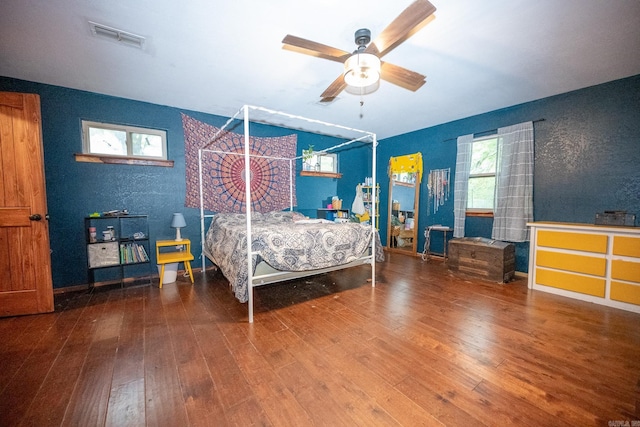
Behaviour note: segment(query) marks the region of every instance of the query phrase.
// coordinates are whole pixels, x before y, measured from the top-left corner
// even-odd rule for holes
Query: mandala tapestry
[[[198,161],[198,149],[205,146],[210,150],[236,154],[227,154],[213,153],[209,151],[203,152],[203,187],[204,209],[214,212],[235,213],[246,212],[245,181],[244,135],[228,132],[221,133],[213,143],[209,144],[220,129],[182,114],[182,118],[185,141],[186,189],[185,207],[200,207]],[[291,168],[295,168],[295,161],[290,164],[289,160],[279,160],[296,157],[297,134],[279,137],[250,137],[250,154],[255,157],[250,158],[251,211],[262,212],[277,211],[290,208],[290,197],[289,176],[293,181],[293,206],[296,205],[295,169],[292,174]]]

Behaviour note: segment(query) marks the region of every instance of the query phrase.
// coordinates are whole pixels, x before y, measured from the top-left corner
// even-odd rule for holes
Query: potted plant
[[[310,161],[312,160],[314,151],[313,149],[313,145],[309,145],[307,149],[303,149],[302,152],[303,166],[303,170],[307,171],[311,170],[311,165]]]

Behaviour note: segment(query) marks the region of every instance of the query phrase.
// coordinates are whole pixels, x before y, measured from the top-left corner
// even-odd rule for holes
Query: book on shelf
[[[123,264],[149,262],[149,257],[146,250],[144,246],[136,243],[122,243],[120,246],[120,251],[121,261]]]

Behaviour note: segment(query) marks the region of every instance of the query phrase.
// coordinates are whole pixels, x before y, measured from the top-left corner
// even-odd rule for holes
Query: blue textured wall
[[[475,116],[387,139],[380,145],[380,159],[420,151],[423,155],[425,177],[430,170],[451,167],[452,181],[455,174],[456,138],[461,135],[478,133],[521,122],[545,119],[535,124],[534,220],[593,223],[596,213],[606,210],[625,210],[640,216],[640,75]],[[427,209],[427,187],[423,179],[420,198],[419,231],[432,224],[442,224],[453,226],[453,196],[434,214],[432,205]],[[467,218],[465,235],[487,237],[491,236],[492,218]],[[516,247],[516,269],[525,273],[528,269],[528,243],[518,243]],[[385,207],[388,180],[383,169],[377,177],[385,187],[382,192]],[[434,238],[431,248],[439,253],[442,249],[442,241]],[[424,237],[420,232],[419,247],[424,246]]]
[[[184,208],[185,181],[184,139],[179,109],[18,80],[0,77],[0,90],[36,93],[41,97],[47,197],[50,216],[53,281],[56,288],[87,283],[83,219],[89,212],[127,208],[132,213],[149,213],[152,244],[156,239],[171,237],[174,231],[169,227],[172,212],[184,212],[188,225],[182,233],[194,242],[194,255],[198,256],[200,241],[198,209]],[[535,124],[536,150],[534,201],[534,220],[545,220],[592,223],[596,212],[611,209],[640,213],[640,75],[629,78],[436,126],[381,141],[378,147],[377,178],[381,185],[380,204],[382,239],[386,241],[388,191],[387,164],[389,157],[420,151],[423,155],[425,176],[431,169],[450,168],[455,175],[456,136],[484,131],[529,120],[545,119]],[[81,152],[81,123],[83,119],[127,124],[168,130],[168,157],[176,162],[174,168],[86,163],[75,162],[73,154]],[[355,194],[355,185],[371,175],[370,148],[349,146],[340,152],[341,179],[299,177],[297,183],[298,209],[311,216],[335,194],[342,198],[344,207],[350,208]],[[452,197],[434,214],[432,204],[427,205],[426,179],[420,185],[419,231],[431,224],[453,225],[453,201]],[[312,143],[317,150],[336,144],[332,138],[298,132],[298,152]],[[492,220],[484,218],[470,218],[467,222],[467,235],[490,236]],[[517,244],[517,271],[528,271],[528,244]],[[188,115],[215,126],[223,126],[227,118],[195,112],[183,111]],[[258,136],[289,135],[289,130],[258,125]],[[432,250],[442,251],[441,239],[433,239]],[[420,231],[419,250],[424,244],[424,237]]]
[[[172,212],[183,212],[188,226],[181,230],[183,236],[191,239],[194,256],[198,257],[200,252],[199,209],[184,208],[185,185],[184,137],[180,112],[209,124],[220,127],[226,122],[227,118],[75,90],[0,77],[0,90],[40,94],[41,104],[46,185],[52,255],[52,277],[55,288],[87,283],[84,217],[95,211],[100,212],[116,209],[128,209],[130,213],[148,214],[152,249],[157,239],[170,238],[176,234],[170,227]],[[168,158],[174,161],[174,167],[163,167],[86,163],[75,161],[74,154],[82,152],[81,120],[101,121],[167,130]],[[338,179],[299,177],[297,183],[298,205],[301,211],[315,215],[315,209],[322,206],[323,201],[337,194]],[[335,139],[296,131],[298,135],[298,152],[312,144],[317,150],[337,144]],[[258,136],[275,136],[292,134],[291,130],[255,124],[252,130]],[[345,181],[354,182],[361,173],[348,167],[345,171]],[[348,152],[340,159],[349,164],[349,157],[355,157],[354,163],[359,164],[359,157]],[[155,264],[155,253],[151,263]]]

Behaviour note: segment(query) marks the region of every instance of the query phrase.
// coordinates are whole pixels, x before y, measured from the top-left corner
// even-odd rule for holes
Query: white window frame
[[[109,123],[82,120],[82,130],[83,154],[98,156],[108,156],[112,157],[125,158],[149,160],[167,160],[167,140],[166,131],[157,129],[139,127]],[[96,128],[109,130],[126,132],[127,155],[116,155],[101,153],[95,153],[90,151],[89,129]],[[158,156],[132,155],[133,146],[131,134],[138,133],[150,135],[160,136],[162,141],[162,156]]]
[[[496,157],[495,168],[492,173],[480,173],[474,174],[470,172],[468,179],[468,188],[472,187],[469,184],[472,178],[479,178],[494,177],[494,190],[492,208],[470,208],[469,205],[471,199],[467,194],[467,203],[466,212],[472,214],[493,214],[495,209],[496,191],[496,184],[495,180],[497,175],[498,162],[499,162],[498,156],[499,156],[497,143],[496,146]],[[481,143],[488,140],[498,139],[498,135],[488,135],[490,136],[479,137],[474,139],[472,143],[471,152],[473,158],[473,149],[476,143]]]
[[[309,166],[305,169],[303,164],[303,170],[324,173],[338,173],[338,157],[336,153],[322,153],[320,152],[316,153],[314,152],[310,158],[303,160],[303,163]],[[322,165],[321,157],[325,157],[332,158],[333,170],[323,170],[322,168],[318,169],[315,166],[319,164]]]

